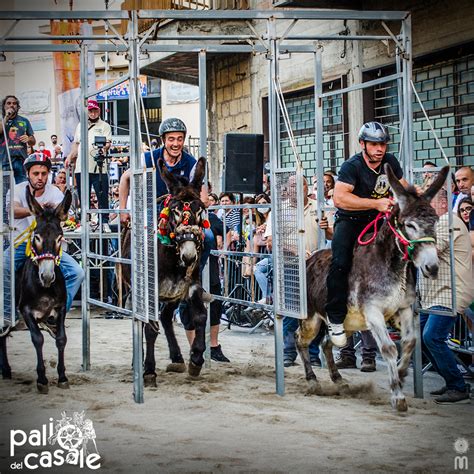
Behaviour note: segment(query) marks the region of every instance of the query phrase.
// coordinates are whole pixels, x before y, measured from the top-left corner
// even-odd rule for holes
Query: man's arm
[[[130,187],[130,182],[131,170],[129,167],[123,174],[120,180],[119,185],[119,209],[127,209],[127,200],[129,195]],[[124,224],[130,221],[130,213],[120,213],[120,223]]]
[[[72,166],[74,167],[78,156],[78,153],[79,143],[73,142],[71,148],[71,150],[67,157],[64,161],[65,167]]]
[[[337,180],[334,190],[333,200],[336,207],[342,209],[349,211],[361,211],[374,209],[383,212],[389,211],[393,204],[391,200],[387,198],[375,199],[363,198],[359,197],[352,193],[354,186]]]
[[[22,207],[19,202],[14,201],[14,218],[17,219],[22,219],[28,217],[32,215],[30,210],[31,209]]]

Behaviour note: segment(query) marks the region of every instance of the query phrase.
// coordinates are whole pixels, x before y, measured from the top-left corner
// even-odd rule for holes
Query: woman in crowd
[[[470,197],[466,197],[461,200],[458,207],[458,211],[457,213],[460,218],[464,223],[468,229],[469,231],[470,215],[474,206],[473,207],[473,202]]]

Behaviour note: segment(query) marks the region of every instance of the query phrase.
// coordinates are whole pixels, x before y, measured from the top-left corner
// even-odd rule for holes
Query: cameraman
[[[89,195],[93,186],[98,198],[98,205],[99,209],[109,209],[108,196],[109,190],[107,168],[105,161],[105,157],[110,146],[112,134],[110,125],[100,118],[100,110],[98,102],[89,98],[87,107],[88,113],[88,162],[89,182]],[[80,152],[80,144],[81,124],[79,123],[76,129],[71,151],[65,161],[65,167],[71,165],[75,167],[75,176],[79,199],[81,198],[81,162],[76,160]],[[103,223],[108,223],[108,214],[103,214]]]
[[[0,125],[0,158],[3,170],[8,171],[10,167],[6,145],[7,141],[16,185],[27,180],[23,164],[28,155],[27,150],[27,145],[34,146],[36,142],[30,122],[25,117],[18,115],[20,104],[18,98],[12,95],[7,95],[2,101],[2,122]],[[8,135],[6,140],[4,136],[4,131]]]

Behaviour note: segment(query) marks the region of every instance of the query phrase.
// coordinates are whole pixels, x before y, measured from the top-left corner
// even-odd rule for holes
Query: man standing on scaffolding
[[[348,280],[351,268],[355,243],[362,230],[376,217],[377,213],[390,211],[393,202],[389,197],[389,182],[384,170],[385,163],[389,164],[402,185],[407,186],[406,182],[403,178],[403,172],[398,161],[393,154],[386,152],[390,136],[385,126],[377,122],[368,122],[361,127],[358,137],[362,151],[353,156],[342,164],[334,190],[333,200],[337,210],[332,243],[332,258],[327,279],[328,296],[325,308],[329,322],[328,328],[330,337],[333,344],[338,347],[343,347],[347,344],[347,340],[343,325],[347,312],[347,303],[349,288]]]

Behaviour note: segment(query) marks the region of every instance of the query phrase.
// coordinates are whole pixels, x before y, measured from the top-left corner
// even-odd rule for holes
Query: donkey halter
[[[182,221],[175,227],[174,231],[168,232],[169,215],[170,213],[169,203],[173,195],[169,194],[164,201],[164,206],[160,214],[160,220],[158,226],[158,237],[161,243],[165,245],[172,245],[174,240],[174,244],[178,245],[186,241],[194,241],[198,246],[202,245],[203,237],[203,229],[209,228],[211,223],[206,219],[203,220],[201,226],[197,225],[190,225],[189,221],[192,216],[192,212],[190,202],[183,202]]]
[[[37,253],[33,245],[34,231],[37,224],[36,220],[33,220],[32,224],[19,235],[15,240],[14,244],[15,248],[19,247],[22,243],[26,242],[26,246],[25,255],[30,258],[33,262],[37,264],[41,260],[49,259],[54,260],[55,264],[59,265],[61,260],[62,254],[62,247],[61,245],[58,256],[49,252],[45,252],[40,254]]]
[[[395,227],[391,224],[390,219],[391,213],[387,211],[384,213],[380,212],[373,221],[372,221],[363,229],[358,238],[359,245],[363,246],[368,245],[376,239],[378,231],[377,224],[380,219],[385,219],[396,240],[397,246],[403,255],[403,261],[412,260],[416,244],[423,243],[436,243],[436,239],[432,237],[422,237],[418,239],[408,239],[402,232],[395,217]],[[363,236],[373,227],[374,229],[373,235],[366,241],[362,240]],[[400,247],[401,243],[404,247],[403,251]]]

